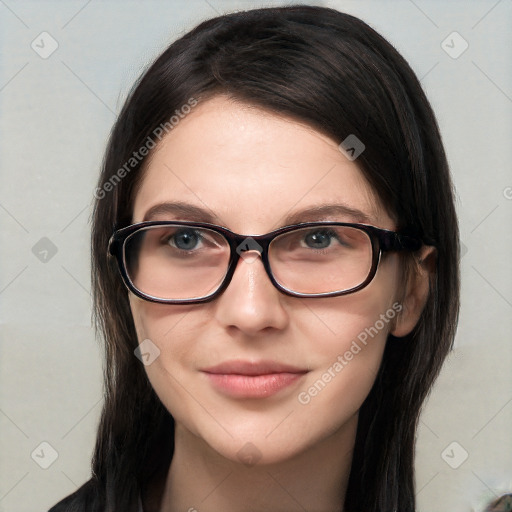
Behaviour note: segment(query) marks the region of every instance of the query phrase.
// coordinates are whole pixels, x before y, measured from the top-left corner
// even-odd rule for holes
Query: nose
[[[288,314],[282,304],[289,298],[275,288],[266,272],[261,259],[257,251],[245,252],[244,256],[239,260],[230,283],[216,301],[216,318],[226,327],[232,326],[253,337],[265,329],[284,329],[289,321]]]

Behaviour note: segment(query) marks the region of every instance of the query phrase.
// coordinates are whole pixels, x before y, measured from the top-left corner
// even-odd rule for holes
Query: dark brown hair
[[[439,130],[432,110],[415,74],[392,45],[360,19],[325,7],[293,6],[237,12],[205,21],[168,47],[138,80],[125,103],[110,136],[99,183],[92,228],[92,271],[96,325],[105,342],[105,398],[92,465],[92,479],[53,510],[85,512],[97,511],[136,512],[138,494],[154,479],[165,478],[173,453],[173,419],[153,391],[140,361],[134,356],[137,340],[127,295],[114,261],[107,256],[107,245],[113,230],[131,224],[133,197],[144,163],[144,158],[111,187],[104,186],[116,173],[171,115],[192,97],[200,101],[219,93],[300,120],[325,133],[339,143],[353,133],[367,146],[356,162],[400,229],[420,237],[424,243],[437,247],[437,267],[426,306],[414,331],[405,338],[388,337],[381,368],[371,391],[361,408],[352,467],[344,508],[346,512],[414,512],[414,440],[421,407],[453,342],[459,307],[459,239],[451,180]]]

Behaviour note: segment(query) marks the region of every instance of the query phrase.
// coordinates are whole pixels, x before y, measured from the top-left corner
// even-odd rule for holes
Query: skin
[[[129,296],[139,342],[148,338],[160,349],[160,356],[145,368],[154,390],[176,421],[175,454],[166,479],[157,491],[162,512],[195,510],[199,512],[284,510],[341,511],[350,469],[359,409],[370,390],[379,367],[388,333],[403,337],[415,326],[428,294],[428,247],[418,253],[418,270],[404,288],[397,254],[385,255],[374,279],[365,289],[345,296],[328,298],[296,298],[282,294],[270,283],[260,259],[240,260],[230,284],[221,296],[209,303],[193,305],[162,305]],[[356,164],[342,155],[335,141],[301,123],[219,96],[201,103],[166,136],[151,156],[134,202],[133,222],[142,222],[149,208],[167,201],[183,201],[208,210],[219,218],[216,223],[243,235],[262,234],[284,225],[283,217],[298,210],[327,203],[340,203],[363,212],[376,227],[395,229],[393,218],[385,211]],[[237,400],[219,393],[200,370],[232,359],[277,361],[310,370],[295,383],[267,398]],[[389,323],[307,404],[299,403],[298,394],[309,389],[343,355],[362,331],[371,326],[400,299],[403,311]],[[356,222],[361,220],[345,214],[306,220]],[[182,215],[160,214],[151,220],[195,220]],[[248,465],[240,460],[239,451],[245,448],[258,462]]]

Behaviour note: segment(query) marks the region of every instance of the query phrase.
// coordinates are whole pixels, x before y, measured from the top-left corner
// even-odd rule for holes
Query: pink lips
[[[256,363],[245,361],[230,361],[202,370],[216,389],[222,393],[235,398],[265,398],[273,395],[297,381],[309,371],[292,366],[270,361],[263,361]]]

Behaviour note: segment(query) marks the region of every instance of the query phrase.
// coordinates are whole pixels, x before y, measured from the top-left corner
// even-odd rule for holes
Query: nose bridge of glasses
[[[254,236],[236,235],[234,242],[235,242],[235,250],[239,257],[245,259],[251,255],[252,259],[257,258],[258,255],[262,256],[268,246],[268,243],[265,244],[264,235],[258,236]]]
[[[267,235],[258,235],[248,236],[235,234],[231,241],[232,252],[231,263],[233,274],[241,258],[245,263],[252,264],[260,257],[267,274],[269,274],[267,258],[267,253],[269,244]]]

